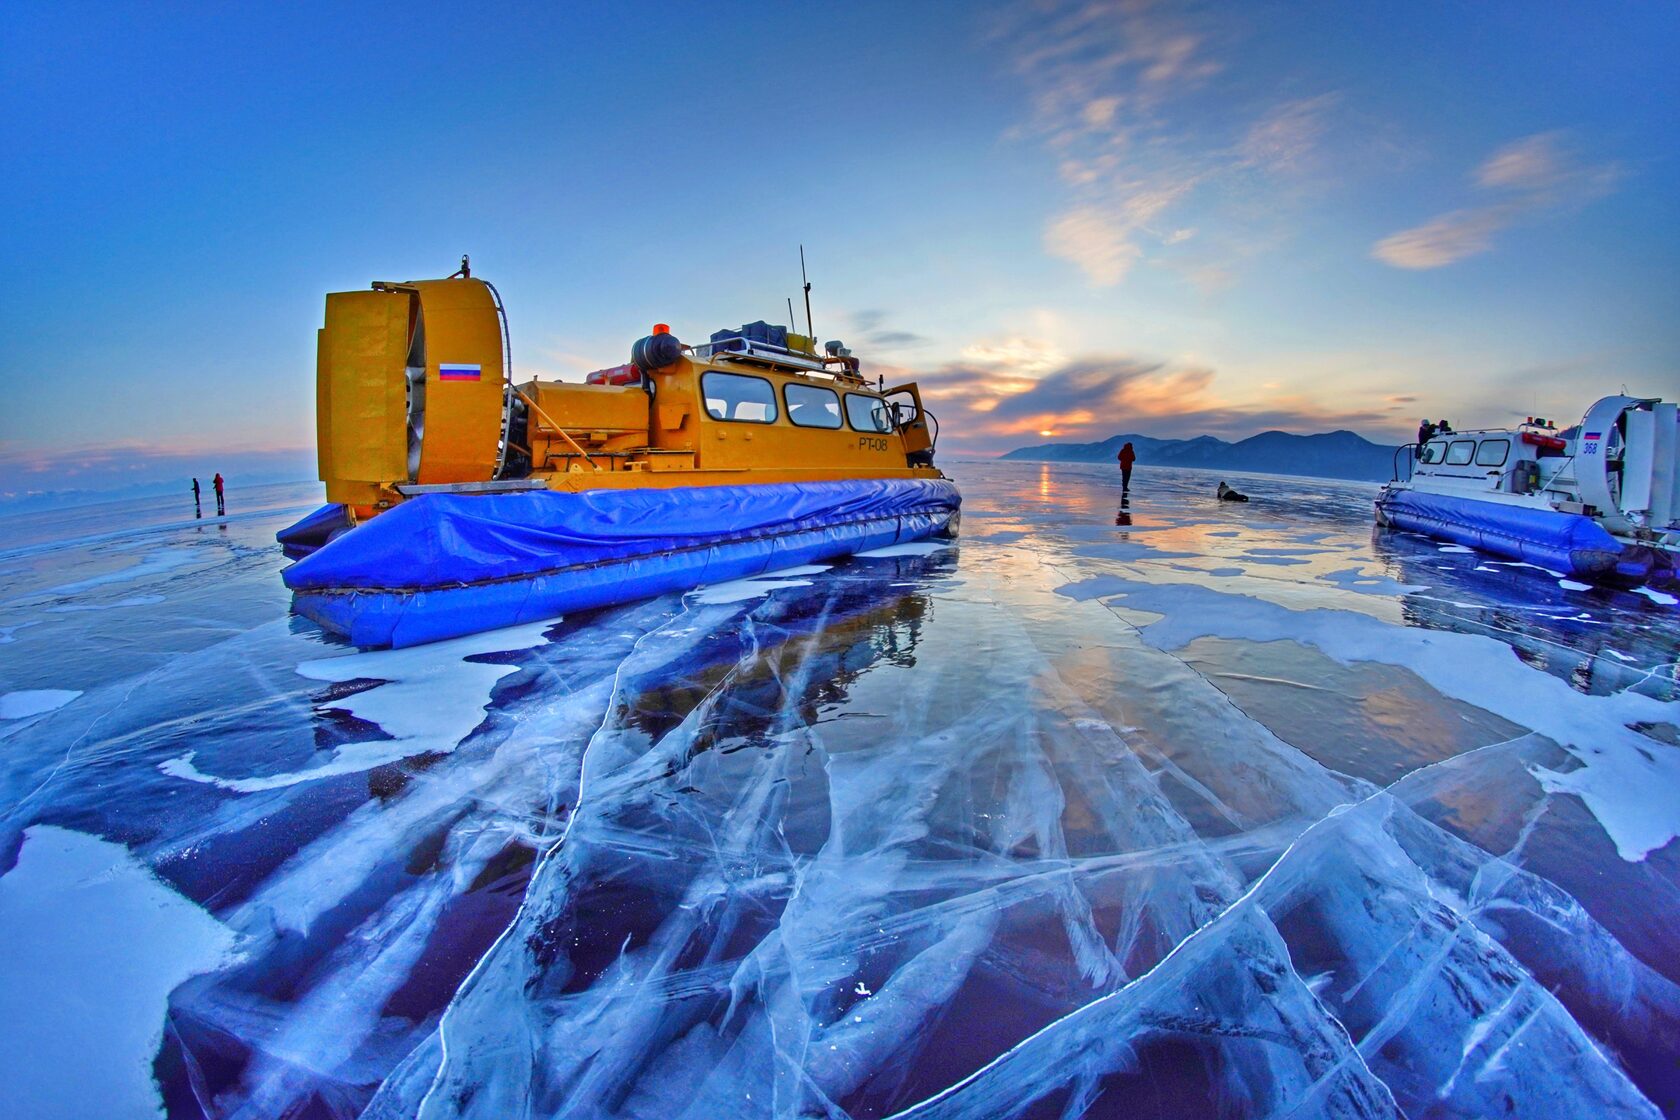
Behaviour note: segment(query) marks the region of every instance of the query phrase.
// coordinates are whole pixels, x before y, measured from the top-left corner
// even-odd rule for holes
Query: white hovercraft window
[[[1510,446],[1510,441],[1506,439],[1488,439],[1481,442],[1478,447],[1475,458],[1475,463],[1480,466],[1489,467],[1500,467],[1504,465],[1508,457]]]
[[[863,432],[887,433],[892,430],[886,404],[880,398],[847,393],[846,398],[847,417],[853,429]]]
[[[702,392],[708,413],[713,419],[757,423],[773,423],[778,415],[774,389],[768,381],[758,377],[713,371],[705,373],[701,378]]]
[[[794,383],[786,383],[783,389],[790,421],[796,426],[830,429],[840,429],[842,424],[839,396],[831,389]]]
[[[1447,442],[1443,440],[1429,442],[1424,446],[1421,461],[1426,464],[1440,464],[1444,458],[1447,446]]]
[[[1476,445],[1474,440],[1461,440],[1452,442],[1448,450],[1446,465],[1458,466],[1471,464]]]

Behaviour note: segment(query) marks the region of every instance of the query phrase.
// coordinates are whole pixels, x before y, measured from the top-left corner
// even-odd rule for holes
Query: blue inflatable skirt
[[[569,492],[543,490],[491,495],[427,495],[412,499],[330,540],[283,572],[296,611],[363,647],[408,646],[616,604],[928,537],[952,528],[962,498],[954,484],[944,479],[892,479]],[[325,509],[299,523],[334,524]]]
[[[1409,490],[1393,490],[1376,500],[1384,523],[1528,563],[1586,581],[1626,586],[1665,581],[1674,574],[1660,550],[1621,543],[1592,518],[1581,515]]]

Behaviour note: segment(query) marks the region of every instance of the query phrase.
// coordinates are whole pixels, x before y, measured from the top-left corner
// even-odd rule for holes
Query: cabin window
[[[1424,464],[1440,464],[1446,455],[1447,441],[1431,441],[1424,446],[1421,459]]]
[[[885,402],[876,397],[847,393],[846,398],[846,407],[847,417],[852,427],[857,431],[885,433],[892,430]]]
[[[1459,466],[1470,464],[1475,452],[1476,442],[1472,440],[1459,440],[1451,443],[1448,449],[1446,460],[1446,465]]]
[[[1488,439],[1480,443],[1475,456],[1475,463],[1480,466],[1489,467],[1500,467],[1504,465],[1508,457],[1511,442],[1507,439]]]
[[[785,384],[783,390],[790,421],[797,426],[830,429],[842,428],[842,422],[839,398],[835,391],[826,388],[789,382]]]
[[[714,371],[704,373],[701,379],[702,393],[708,413],[713,419],[757,423],[773,423],[778,415],[775,392],[770,382],[760,377]]]

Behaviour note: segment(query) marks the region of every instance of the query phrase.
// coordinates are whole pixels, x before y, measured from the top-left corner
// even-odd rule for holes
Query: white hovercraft
[[[1376,502],[1377,524],[1418,532],[1526,562],[1585,581],[1623,586],[1673,587],[1680,554],[1680,406],[1656,400],[1611,395],[1595,403],[1577,426],[1562,430],[1547,421],[1531,419],[1513,429],[1444,431],[1398,450],[1396,478],[1384,486]],[[1400,479],[1399,454],[1408,452],[1413,460],[1409,478]]]

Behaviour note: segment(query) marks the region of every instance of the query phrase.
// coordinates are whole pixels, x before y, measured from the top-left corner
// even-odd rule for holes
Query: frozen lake
[[[1680,616],[1667,597],[1597,590],[1413,536],[1373,533],[1368,485],[1233,477],[1252,503],[1217,503],[1214,474],[1138,470],[1129,504],[1105,466],[959,462],[946,468],[965,492],[962,537],[400,652],[356,652],[288,614],[275,531],[318,503],[318,487],[231,491],[227,523],[181,521],[181,502],[151,500],[0,519],[0,1068],[13,1117],[403,1117],[1541,1117],[1680,1116]]]

